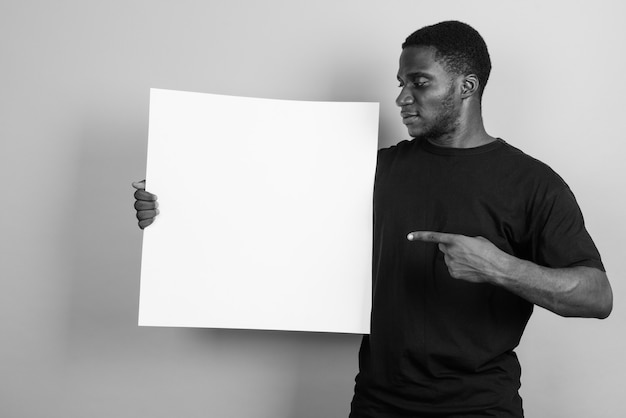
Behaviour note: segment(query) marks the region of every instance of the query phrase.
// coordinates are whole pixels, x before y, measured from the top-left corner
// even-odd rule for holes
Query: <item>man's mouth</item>
[[[412,112],[407,112],[403,111],[402,113],[401,111],[402,122],[406,125],[410,124],[416,121],[420,114]]]

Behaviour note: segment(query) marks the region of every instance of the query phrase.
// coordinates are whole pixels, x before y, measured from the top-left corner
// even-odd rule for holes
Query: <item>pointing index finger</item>
[[[448,244],[452,244],[455,240],[455,234],[444,233],[431,231],[413,231],[406,236],[409,241],[418,241],[435,243]]]

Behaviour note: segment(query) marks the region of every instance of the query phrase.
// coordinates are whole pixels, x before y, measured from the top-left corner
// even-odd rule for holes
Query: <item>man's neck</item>
[[[479,117],[478,119],[474,119],[473,123],[464,122],[463,119],[456,127],[453,131],[438,137],[433,137],[427,138],[429,142],[436,146],[452,148],[473,148],[485,145],[496,140],[496,138],[489,135],[486,131],[482,122],[482,118]]]
[[[496,138],[489,135],[485,132],[485,135],[469,136],[445,136],[437,138],[426,138],[430,143],[437,146],[449,148],[473,148],[488,144],[496,140]]]

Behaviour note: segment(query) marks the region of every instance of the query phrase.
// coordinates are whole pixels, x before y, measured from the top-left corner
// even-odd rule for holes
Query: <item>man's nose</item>
[[[396,99],[396,104],[400,107],[414,103],[414,99],[413,96],[407,86],[403,86],[400,92],[400,93]]]

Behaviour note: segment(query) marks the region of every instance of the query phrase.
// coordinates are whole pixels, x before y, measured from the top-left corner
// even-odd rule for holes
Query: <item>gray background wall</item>
[[[131,181],[145,177],[149,87],[297,100],[381,101],[381,147],[407,138],[395,107],[397,60],[404,37],[418,27],[446,19],[466,20],[484,34],[495,66],[484,98],[487,129],[551,165],[567,180],[577,196],[610,275],[616,296],[614,314],[606,321],[561,318],[538,308],[518,351],[524,368],[522,392],[528,417],[626,417],[621,378],[625,373],[624,249],[624,100],[624,7],[619,2],[405,1],[156,1],[1,0],[0,7],[0,174],[2,181],[0,221],[0,415],[4,417],[346,417],[351,396],[360,336],[277,332],[198,329],[138,328],[137,319],[141,235],[133,218]],[[241,135],[254,135],[253,129],[242,125]],[[191,211],[202,222],[202,207]]]

